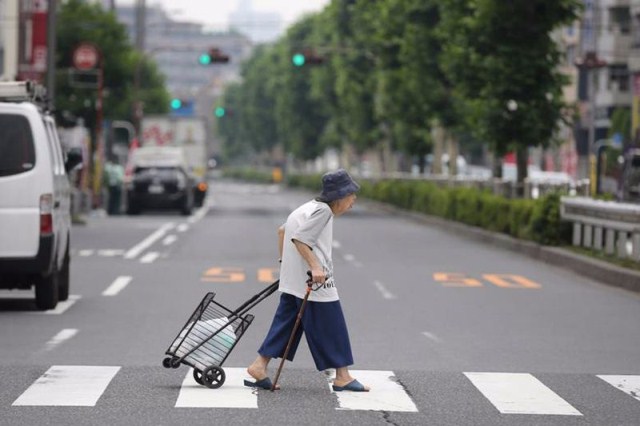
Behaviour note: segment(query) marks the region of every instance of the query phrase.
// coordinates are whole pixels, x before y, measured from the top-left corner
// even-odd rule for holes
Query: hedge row
[[[516,238],[531,240],[546,245],[560,245],[569,244],[571,240],[571,224],[560,220],[560,194],[551,194],[536,200],[508,199],[472,188],[442,188],[430,182],[410,180],[359,180],[361,187],[358,196],[393,205],[403,209],[440,217],[512,236]],[[319,194],[321,187],[321,175],[288,175],[287,182],[288,186],[302,187]],[[252,172],[243,176],[239,175],[234,176],[250,179]],[[269,180],[271,176],[264,176]],[[251,179],[264,181],[264,179]]]

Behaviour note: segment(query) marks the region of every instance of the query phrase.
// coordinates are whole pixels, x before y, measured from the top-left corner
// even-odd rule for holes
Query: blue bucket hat
[[[358,191],[360,187],[343,168],[335,171],[326,173],[322,176],[322,192],[320,197],[323,201],[330,202],[343,198]]]

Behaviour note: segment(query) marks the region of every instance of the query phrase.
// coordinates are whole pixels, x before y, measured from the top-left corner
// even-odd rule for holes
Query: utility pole
[[[55,80],[56,70],[55,66],[56,48],[56,22],[57,0],[48,0],[47,23],[47,66],[46,81],[48,102],[48,108],[53,109],[54,105],[55,91]]]
[[[136,0],[136,48],[142,53],[144,53],[145,47],[145,38],[146,16],[146,9],[145,0]]]

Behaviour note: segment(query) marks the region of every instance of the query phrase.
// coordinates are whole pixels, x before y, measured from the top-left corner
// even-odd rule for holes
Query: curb
[[[598,281],[605,284],[640,293],[640,272],[628,269],[586,256],[558,247],[540,245],[534,242],[517,239],[507,235],[491,232],[483,229],[433,216],[408,211],[383,203],[362,199],[358,201],[363,205],[403,216],[419,222],[435,226],[461,236],[522,253],[543,262],[571,270],[581,275]]]

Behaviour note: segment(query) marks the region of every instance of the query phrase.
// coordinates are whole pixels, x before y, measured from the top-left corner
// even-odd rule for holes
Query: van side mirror
[[[67,154],[67,158],[65,164],[65,169],[67,173],[68,173],[74,169],[83,162],[83,157],[81,148],[71,148]]]

